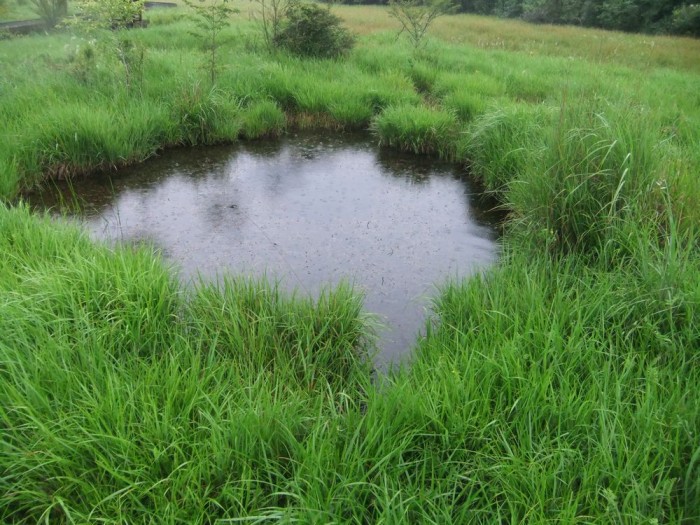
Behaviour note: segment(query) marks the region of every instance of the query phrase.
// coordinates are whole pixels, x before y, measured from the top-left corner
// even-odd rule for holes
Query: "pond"
[[[212,278],[225,273],[278,278],[284,288],[316,296],[322,287],[346,280],[365,293],[365,308],[387,326],[380,334],[379,366],[406,356],[425,324],[432,297],[448,278],[467,276],[494,263],[498,255],[493,216],[479,206],[479,199],[462,169],[431,159],[379,149],[367,136],[291,134],[275,142],[252,142],[223,147],[172,150],[141,165],[107,176],[95,176],[76,182],[73,189],[61,185],[38,196],[44,206],[59,209],[58,203],[78,200],[80,212],[73,212],[98,240],[151,243],[178,268],[182,279]]]

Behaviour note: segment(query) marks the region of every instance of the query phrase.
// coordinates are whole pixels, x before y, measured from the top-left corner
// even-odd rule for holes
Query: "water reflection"
[[[478,215],[470,183],[452,166],[429,159],[381,151],[364,137],[326,137],[298,135],[277,142],[251,143],[229,147],[173,151],[136,168],[108,177],[95,177],[76,184],[83,207],[80,217],[96,237],[113,240],[149,240],[177,265],[184,279],[200,274],[214,276],[226,271],[255,275],[266,274],[281,278],[284,285],[316,295],[322,286],[349,279],[366,293],[366,308],[384,318],[392,329],[383,335],[381,360],[393,360],[409,349],[425,320],[426,297],[433,295],[435,285],[454,275],[466,275],[494,261],[497,253],[493,228]],[[69,188],[63,187],[42,196],[48,207],[68,198]]]

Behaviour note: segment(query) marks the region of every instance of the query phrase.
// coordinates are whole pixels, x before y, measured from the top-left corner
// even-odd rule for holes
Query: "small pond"
[[[91,177],[74,183],[75,197],[70,188],[61,185],[38,196],[43,206],[59,209],[58,203],[77,199],[82,204],[78,216],[95,238],[111,241],[147,242],[159,249],[187,281],[200,274],[211,279],[226,272],[280,279],[283,287],[314,295],[324,286],[347,279],[366,294],[365,309],[378,315],[387,328],[381,333],[379,366],[406,356],[422,329],[437,287],[450,278],[469,275],[495,262],[498,252],[493,218],[479,206],[479,199],[462,171],[451,164],[379,149],[367,136],[291,134],[278,141],[246,143],[223,147],[172,150],[146,163],[108,176]]]

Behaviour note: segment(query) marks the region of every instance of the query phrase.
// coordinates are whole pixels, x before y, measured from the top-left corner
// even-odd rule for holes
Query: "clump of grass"
[[[83,172],[92,167],[109,167],[110,150],[115,146],[110,131],[113,115],[109,110],[77,106],[63,105],[54,109],[50,115],[44,115],[43,122],[39,122],[32,132],[35,137],[31,144],[31,150],[22,155],[29,160],[27,171],[35,173],[46,173],[60,178]],[[66,130],[66,122],[71,127]]]
[[[82,105],[64,104],[28,123],[32,126],[24,131],[19,149],[7,169],[14,168],[17,175],[23,174],[22,186],[27,187],[48,177],[67,178],[100,170],[108,170],[146,159],[165,144],[175,142],[167,134],[171,121],[164,107],[147,102],[139,104],[128,104],[107,108],[94,103]]]
[[[432,90],[438,75],[437,70],[429,64],[426,64],[420,61],[414,61],[409,71],[411,79],[416,89],[419,93],[430,93]]]
[[[329,108],[329,114],[335,121],[339,123],[341,128],[352,130],[359,130],[368,128],[374,113],[372,106],[367,104],[364,100],[353,97],[353,98],[339,100]]]
[[[284,131],[286,124],[286,119],[285,115],[275,102],[269,100],[254,103],[241,112],[241,132],[243,136],[248,139],[254,139],[279,136]]]
[[[430,437],[461,443],[436,465],[449,460],[471,473],[470,482],[461,486],[464,497],[485,522],[506,514],[515,521],[569,517],[576,522],[595,515],[604,522],[610,514],[632,520],[656,519],[674,522],[697,518],[697,466],[693,466],[697,447],[692,435],[698,424],[696,402],[687,403],[686,391],[700,379],[693,356],[682,350],[693,346],[698,336],[697,284],[690,279],[678,283],[674,295],[683,314],[669,325],[670,305],[644,273],[635,270],[591,268],[585,259],[574,257],[558,261],[511,252],[501,268],[487,276],[446,286],[437,303],[438,327],[430,326],[427,338],[419,345],[418,358],[406,375],[405,402],[429,416]],[[687,278],[698,268],[679,259]],[[437,445],[422,454],[444,449]],[[681,380],[682,388],[670,386]]]
[[[17,283],[18,304],[30,309],[33,303],[42,305],[33,318],[27,319],[25,326],[28,330],[45,315],[43,330],[48,337],[52,333],[70,347],[70,338],[91,337],[90,343],[95,345],[94,350],[109,352],[115,360],[147,355],[154,357],[169,344],[158,339],[169,333],[168,329],[177,312],[179,302],[175,280],[150,250],[144,249],[133,251],[122,249],[115,251],[93,246],[88,237],[71,228],[59,228],[53,233],[49,219],[34,220],[25,206],[11,212],[6,209],[2,210],[3,251],[6,255],[2,259],[3,272],[11,276],[22,274],[26,276],[22,283]]]
[[[299,298],[289,299],[283,297],[276,286],[265,281],[251,282],[224,278],[220,284],[204,284],[200,286],[190,302],[190,316],[197,321],[193,328],[198,339],[216,342],[207,349],[234,361],[250,374],[265,371],[281,379],[290,373],[295,383],[302,382],[312,390],[320,380],[319,376],[324,376],[323,384],[332,384],[336,389],[359,380],[358,371],[370,366],[369,353],[371,339],[361,312],[361,300],[347,285],[322,293],[317,301]]]
[[[454,136],[456,125],[456,119],[452,113],[420,107],[403,105],[386,108],[373,122],[371,127],[378,137],[381,145],[389,146],[419,154],[436,154],[443,158],[453,158]]]
[[[664,205],[656,191],[663,153],[659,148],[657,136],[631,109],[618,118],[611,119],[583,105],[563,108],[555,133],[548,138],[539,170],[527,165],[521,171],[521,180],[510,185],[509,198],[512,208],[530,232],[546,231],[562,249],[592,254],[597,252],[613,239],[623,224],[635,223],[640,229],[646,221],[656,222],[658,212]]]
[[[552,93],[556,93],[556,88],[552,79],[535,71],[526,70],[512,72],[506,76],[504,83],[506,94],[510,97],[516,100],[528,103],[539,103],[552,97]]]
[[[484,182],[484,184],[502,200],[506,200],[505,193],[509,184],[516,179],[532,165],[540,166],[548,129],[552,126],[551,112],[545,108],[531,108],[515,106],[508,106],[481,115],[467,128],[460,138],[456,148],[458,158],[463,159],[469,163],[472,173]]]
[[[172,105],[172,117],[174,122],[173,137],[175,143],[187,145],[210,144],[233,141],[239,136],[240,128],[236,118],[239,108],[238,100],[228,98],[222,91],[215,87],[205,88],[198,81],[183,87]]]
[[[435,82],[434,93],[439,97],[441,97],[463,93],[465,92],[491,98],[502,97],[505,93],[504,82],[500,79],[483,72],[451,72],[449,70],[441,73]]]
[[[19,168],[18,170],[16,157],[6,152],[2,152],[0,155],[0,177],[0,195],[4,196],[17,194],[21,182]],[[3,199],[0,196],[0,201]]]
[[[414,62],[414,54],[410,46],[398,46],[395,37],[387,33],[379,33],[365,39],[366,45],[357,47],[353,52],[353,62],[362,70],[371,74],[380,74],[392,69],[403,71],[408,71]]]
[[[361,299],[346,286],[330,290],[315,301],[283,297],[272,284],[226,280],[219,284],[201,284],[186,294],[171,272],[148,250],[97,246],[76,228],[32,215],[24,205],[13,209],[0,206],[0,426],[3,436],[0,520],[7,523],[73,519],[86,522],[122,515],[134,520],[178,520],[190,522],[234,518],[287,507],[292,515],[303,512],[294,508],[305,483],[301,465],[316,454],[316,444],[345,413],[358,413],[369,388],[368,332],[361,309]],[[277,489],[282,483],[300,490],[298,497],[288,498]]]
[[[488,106],[488,102],[483,96],[465,91],[461,91],[451,93],[445,96],[442,101],[442,105],[449,111],[453,112],[459,120],[465,123],[469,123],[486,112]]]

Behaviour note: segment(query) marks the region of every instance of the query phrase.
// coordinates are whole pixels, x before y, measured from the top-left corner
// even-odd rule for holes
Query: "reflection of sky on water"
[[[492,228],[477,220],[469,183],[457,174],[454,167],[423,158],[380,152],[367,141],[300,136],[273,143],[253,143],[223,148],[177,150],[109,179],[99,177],[77,183],[84,204],[83,221],[97,237],[129,241],[146,240],[158,246],[187,279],[199,274],[213,276],[226,272],[279,277],[287,287],[316,295],[322,286],[348,279],[366,293],[365,308],[380,315],[393,329],[383,335],[381,360],[393,359],[409,348],[424,323],[425,309],[438,284],[455,275],[466,275],[495,261],[497,251]]]

